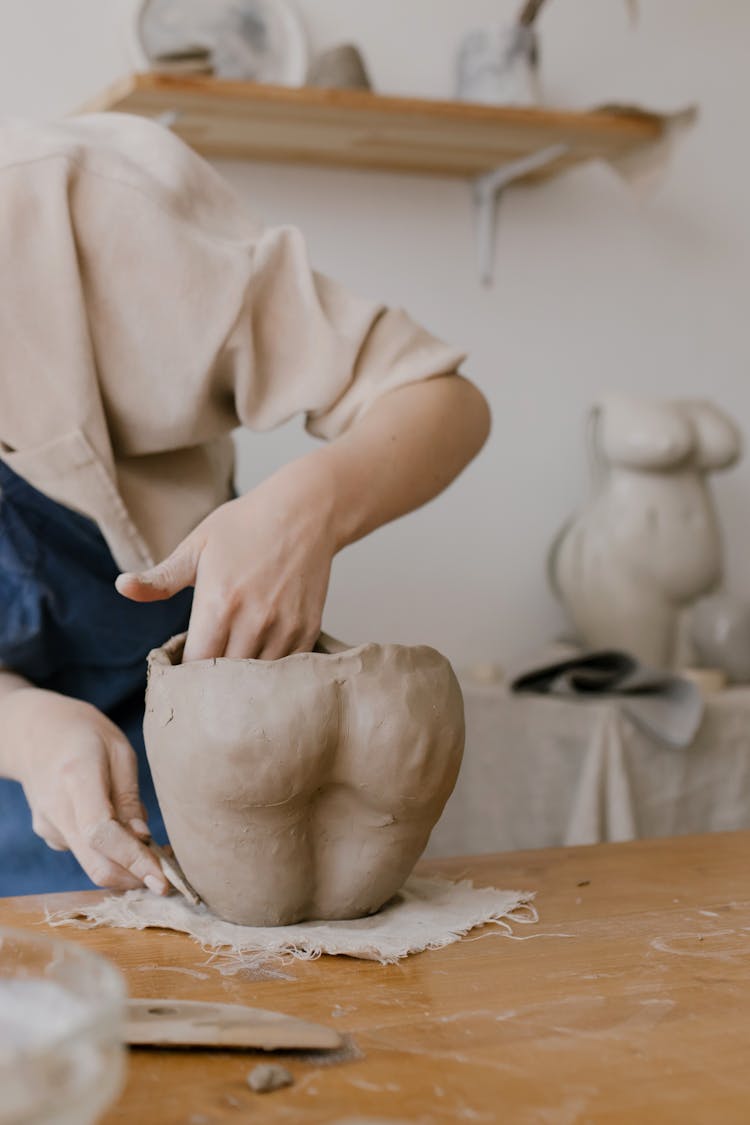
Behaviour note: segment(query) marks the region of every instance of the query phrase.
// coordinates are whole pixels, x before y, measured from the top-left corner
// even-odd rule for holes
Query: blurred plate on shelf
[[[142,0],[135,17],[136,42],[139,66],[149,69],[172,69],[175,60],[196,59],[196,70],[210,69],[217,77],[293,86],[304,85],[308,68],[308,48],[305,30],[298,14],[289,0]],[[197,63],[202,57],[204,65]]]

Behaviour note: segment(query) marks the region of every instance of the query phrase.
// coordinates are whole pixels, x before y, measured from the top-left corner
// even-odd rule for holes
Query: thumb
[[[125,597],[138,602],[149,602],[167,599],[189,586],[194,585],[197,571],[198,553],[197,545],[193,537],[188,537],[163,561],[153,568],[137,573],[124,573],[119,575],[115,584],[117,591]]]

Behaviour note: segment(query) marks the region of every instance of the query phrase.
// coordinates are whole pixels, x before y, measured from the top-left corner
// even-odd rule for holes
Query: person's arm
[[[90,704],[38,688],[10,670],[0,668],[0,776],[20,782],[31,809],[34,831],[54,850],[71,850],[94,883],[119,889],[131,889],[145,884],[158,893],[166,893],[167,884],[157,861],[142,842],[149,834],[138,792],[135,752],[119,729]]]
[[[28,680],[1,666],[0,667],[0,706],[5,697],[17,690],[24,688],[28,688],[32,686]],[[0,740],[0,775],[2,775],[2,769],[3,759],[2,754],[3,746]]]
[[[217,657],[274,659],[313,647],[320,629],[332,559],[337,552],[382,525],[422,505],[442,491],[478,452],[489,434],[490,413],[482,394],[460,375],[452,374],[412,383],[384,393],[342,436],[283,468],[245,496],[225,504],[204,520],[163,563],[145,573],[120,575],[116,586],[122,595],[143,602],[164,599],[193,584],[195,596],[184,659],[189,661]]]
[[[485,398],[472,383],[457,374],[422,381],[393,390],[376,400],[362,418],[340,437],[304,459],[311,469],[316,462],[328,472],[328,484],[334,500],[335,551],[348,546],[385,524],[420,507],[441,493],[480,451],[490,432],[490,413]]]

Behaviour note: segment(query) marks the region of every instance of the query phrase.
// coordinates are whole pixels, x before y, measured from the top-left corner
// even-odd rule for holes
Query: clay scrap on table
[[[277,661],[219,659],[182,664],[183,635],[151,653],[144,732],[151,769],[172,847],[189,884],[213,912],[225,920],[249,926],[280,926],[307,920],[353,919],[374,913],[400,889],[420,856],[454,786],[464,749],[464,717],[462,693],[449,662],[432,648],[369,644],[349,648],[323,635],[314,653],[296,654]]]
[[[294,1078],[287,1068],[277,1064],[262,1064],[257,1066],[248,1074],[247,1081],[248,1085],[254,1092],[261,1093],[271,1092],[294,1084]]]

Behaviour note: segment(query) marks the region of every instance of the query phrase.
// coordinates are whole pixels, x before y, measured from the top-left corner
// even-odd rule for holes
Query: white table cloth
[[[459,783],[430,842],[429,855],[467,854],[750,828],[750,688],[733,688],[707,698],[705,718],[692,745],[687,750],[674,750],[648,737],[623,716],[617,702],[572,701],[543,696],[512,696],[505,683],[488,685],[463,676],[467,721],[467,747]]]

